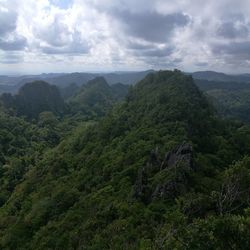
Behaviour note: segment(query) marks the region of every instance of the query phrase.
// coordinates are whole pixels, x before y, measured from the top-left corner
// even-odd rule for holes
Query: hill
[[[200,71],[192,73],[193,78],[195,79],[213,81],[232,82],[245,82],[250,83],[250,75],[248,74],[240,74],[236,75],[230,74],[225,74],[220,72],[210,71]]]
[[[55,85],[61,88],[65,88],[72,84],[72,83],[80,86],[97,77],[104,77],[105,79],[110,85],[118,83],[127,84],[134,84],[138,81],[144,78],[148,73],[153,72],[153,70],[146,70],[148,71],[130,72],[124,72],[102,73],[81,73],[77,72],[73,73],[49,74],[15,76],[11,77],[7,76],[0,76],[0,94],[6,92],[15,94],[21,86],[28,82],[37,81],[45,81],[50,84]]]
[[[59,113],[53,110],[50,99],[56,100],[57,96],[53,95],[48,95],[51,91],[46,90],[47,94],[43,92],[47,87],[52,87],[45,82],[27,84],[23,86],[18,95],[14,96],[10,94],[2,94],[1,99],[4,105],[0,106],[0,140],[1,144],[0,149],[0,206],[4,204],[18,184],[23,181],[25,175],[46,150],[54,147],[62,140],[70,134],[79,123],[81,127],[100,119],[117,102],[124,98],[128,90],[127,85],[119,84],[115,84],[110,87],[103,78],[97,79],[91,81],[78,92],[79,88],[74,85],[65,89],[65,94],[74,95],[71,91],[73,89],[76,95],[76,99],[74,104],[66,102],[64,111]],[[34,112],[30,118],[27,114],[26,106],[30,112]],[[48,111],[34,109],[37,105]],[[80,113],[77,117],[73,111],[76,108]],[[105,100],[108,100],[109,106],[105,105]],[[38,94],[42,100],[37,99]],[[97,113],[97,105],[99,108],[99,113]],[[30,101],[28,106],[26,100]],[[48,106],[42,105],[41,103],[44,103]],[[21,117],[20,113],[25,115]],[[56,92],[58,96],[58,88]],[[40,102],[41,105],[36,104]]]
[[[122,100],[126,95],[128,91],[128,85],[121,84],[119,83],[111,85],[108,84],[104,77],[97,77],[82,86],[72,97],[68,99],[68,103],[72,113],[81,113],[87,116],[98,116],[96,117],[104,116],[113,106],[117,102]]]
[[[177,71],[162,71],[151,74],[130,89],[124,103],[117,106],[100,122],[80,128],[53,149],[48,151],[34,164],[21,183],[17,186],[8,200],[0,210],[0,245],[2,249],[157,249],[249,249],[249,201],[250,165],[249,152],[250,146],[249,127],[238,123],[232,123],[218,119],[214,114],[213,109],[193,82],[192,78]],[[106,86],[103,80],[99,78],[97,85]]]
[[[237,119],[241,121],[249,123],[250,121],[250,83],[240,82],[228,82],[200,80],[195,80],[195,82],[199,87],[203,91],[210,97],[212,102],[218,111],[220,115],[229,118],[233,119]]]
[[[1,103],[5,109],[12,109],[14,113],[18,116],[24,116],[30,119],[34,118],[38,118],[39,114],[44,111],[50,111],[56,114],[61,114],[64,110],[64,102],[57,87],[49,84],[43,81],[37,81],[35,82],[27,83],[23,86],[22,86],[17,94],[13,96],[10,94],[3,94],[1,97]]]

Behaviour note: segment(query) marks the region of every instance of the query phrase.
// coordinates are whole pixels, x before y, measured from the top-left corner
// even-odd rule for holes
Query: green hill
[[[81,113],[87,116],[87,117],[94,116],[98,117],[103,116],[112,108],[115,103],[124,99],[128,91],[128,86],[123,84],[118,83],[113,85],[109,85],[103,77],[96,77],[95,79],[91,80],[85,85],[83,85],[79,91],[68,100],[69,105],[72,113]]]
[[[249,153],[250,147],[249,126],[218,119],[206,99],[193,82],[192,77],[184,75],[179,70],[152,73],[130,89],[125,101],[117,106],[98,123],[80,127],[70,136],[53,149],[48,151],[30,168],[22,182],[16,187],[8,201],[0,209],[0,245],[2,249],[246,249],[250,248],[249,235],[249,214],[250,162]],[[99,79],[96,85],[106,91],[107,87],[103,80]],[[84,93],[76,98],[86,98]],[[90,98],[90,103],[95,97]]]
[[[250,84],[242,82],[221,82],[215,81],[199,80],[195,80],[195,82],[199,87],[203,91],[211,98],[211,100],[221,116],[233,119],[237,119],[241,121],[249,123],[250,121]]]
[[[43,81],[36,81],[34,82],[28,83],[21,87],[16,95],[13,96],[9,94],[3,94],[1,97],[1,102],[3,106],[7,109],[12,109],[14,113],[18,116],[24,116],[28,118],[28,119],[37,118],[41,112],[46,111],[50,111],[56,114],[61,114],[64,110],[64,103],[59,91],[57,87],[49,84]]]

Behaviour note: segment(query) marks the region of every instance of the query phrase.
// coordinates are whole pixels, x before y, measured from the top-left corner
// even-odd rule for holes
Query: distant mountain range
[[[9,94],[10,93],[5,93],[0,96],[0,105],[6,110],[11,110],[11,113],[20,116],[24,116],[30,119],[34,118],[38,118],[39,114],[44,111],[50,111],[58,115],[65,111],[65,107],[64,102],[59,90],[56,86],[48,84],[47,82],[41,81],[34,81],[36,82],[27,83],[20,88],[17,94],[13,95]]]
[[[65,74],[67,73],[63,73],[53,74],[55,73],[47,74],[34,75],[16,76],[0,76],[0,93],[7,92],[14,93],[22,86],[26,83],[35,81],[39,80],[43,80],[51,84],[55,85],[59,87],[64,88],[68,86],[73,83],[79,86],[85,84],[89,81],[97,77],[101,76],[105,78],[105,79],[110,85],[118,83],[129,84],[127,85],[134,84],[145,77],[149,73],[154,71],[152,70],[146,70],[148,71],[132,72],[124,72],[102,73],[71,73]]]
[[[250,74],[241,74],[235,75],[225,74],[220,72],[208,71],[199,71],[197,72],[191,73],[194,79],[199,79],[213,81],[221,81],[226,82],[224,81],[235,82],[246,82],[250,83]]]
[[[192,77],[177,70],[172,71],[161,71],[149,74],[141,81],[133,86],[119,84],[109,85],[103,77],[99,77],[80,87],[74,96],[66,103],[69,107],[68,112],[60,112],[63,106],[59,90],[43,81],[25,84],[14,97],[17,104],[17,117],[13,112],[13,108],[0,110],[0,249],[8,250],[81,249],[175,249],[179,250],[186,249],[250,249],[249,235],[250,187],[250,125],[220,118],[204,94],[200,91]],[[225,90],[223,82],[219,82],[220,90]],[[201,86],[209,90],[207,84],[202,82]],[[217,92],[216,96],[226,97],[223,93]],[[210,86],[214,88],[213,81],[207,81]],[[115,101],[125,94],[120,103]]]
[[[141,80],[149,73],[155,70],[147,70],[145,71],[140,71],[130,72],[132,71],[125,72],[97,73],[90,73],[86,72],[82,73],[74,72],[76,73],[54,73],[35,75],[11,76],[0,76],[0,93],[8,92],[13,93],[17,92],[18,89],[26,83],[39,80],[43,80],[51,84],[55,85],[59,87],[64,88],[68,86],[73,83],[79,86],[86,84],[89,81],[101,76],[104,77],[108,84],[112,85],[118,83],[132,85]],[[186,73],[192,75],[194,79],[201,80],[213,81],[228,82],[233,82],[250,83],[250,74],[245,74],[231,75],[213,71],[199,71],[192,73]]]
[[[54,73],[35,75],[11,76],[0,76],[0,93],[15,93],[26,83],[36,81],[45,81],[49,83],[57,86],[61,88],[65,88],[73,84],[80,86],[85,84],[89,81],[97,77],[104,77],[108,84],[112,85],[118,83],[133,85],[137,82],[141,80],[149,73],[155,70],[147,70],[145,71],[131,71],[104,73],[81,73],[77,72],[73,73]],[[238,82],[246,84],[250,83],[250,74],[241,74],[235,75],[225,74],[220,72],[210,71],[198,71],[193,73],[185,73],[192,75],[195,80],[201,80],[221,82],[229,82],[233,83]]]

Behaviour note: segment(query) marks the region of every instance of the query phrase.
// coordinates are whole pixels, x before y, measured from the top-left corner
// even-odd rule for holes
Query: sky
[[[71,72],[130,71],[153,69],[178,69],[189,72],[194,71],[211,70],[234,74],[239,73],[250,73],[250,0],[180,0],[176,1],[170,0],[0,0],[0,74],[32,74],[54,72]]]

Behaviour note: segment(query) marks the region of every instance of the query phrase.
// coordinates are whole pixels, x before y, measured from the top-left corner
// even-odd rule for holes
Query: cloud
[[[167,41],[171,36],[175,28],[182,27],[186,25],[189,20],[188,16],[181,13],[175,13],[166,15],[158,13],[154,11],[149,11],[141,13],[134,13],[127,10],[119,11],[121,10],[114,9],[111,14],[121,23],[121,27],[126,34],[133,37],[140,38],[146,41],[152,42],[163,43]]]
[[[50,0],[50,3],[54,5],[60,7],[58,8],[66,9],[71,7],[72,2],[69,0]]]
[[[149,48],[140,50],[136,50],[135,49],[134,54],[138,56],[148,57],[152,58],[153,57],[159,58],[161,57],[165,57],[170,56],[174,49],[170,47],[156,48],[158,47],[151,47],[153,48]]]
[[[40,24],[39,26],[34,27],[33,31],[35,36],[39,39],[45,42],[49,45],[53,46],[60,47],[67,45],[67,44],[71,38],[71,33],[68,26],[64,22],[64,16],[59,14],[57,14],[52,17],[53,18],[50,22],[45,22],[45,26],[44,24]]]
[[[223,44],[214,44],[213,47],[213,52],[216,54],[227,56],[229,55],[234,57],[236,61],[236,59],[245,60],[250,60],[250,41],[246,41],[242,42],[234,42]]]
[[[0,8],[0,37],[1,37],[15,30],[16,29],[17,13],[13,11],[8,10],[8,9],[2,6],[2,8]]]
[[[8,62],[17,63],[18,68],[27,69],[32,67],[41,68],[41,71],[65,70],[70,71],[83,71],[89,69],[95,70],[120,69],[129,70],[150,68],[154,67],[156,69],[177,67],[186,71],[190,71],[207,69],[221,71],[248,71],[250,60],[250,25],[250,0],[211,0],[206,2],[199,0],[182,0],[178,1],[166,0],[66,0],[28,0],[24,1],[14,0],[0,0],[0,63]]]
[[[79,55],[86,54],[90,51],[90,47],[87,42],[80,39],[79,37],[77,38],[78,35],[73,34],[73,41],[67,44],[67,43],[62,46],[42,46],[41,48],[43,53],[48,54],[72,54]]]
[[[0,38],[0,48],[1,50],[10,51],[14,51],[23,50],[27,44],[27,41],[25,37],[20,36],[17,36],[9,38],[6,40]]]
[[[65,18],[62,14],[58,14],[54,16],[53,15],[53,19],[45,25],[41,27],[36,28],[34,32],[36,34],[36,38],[39,39],[40,47],[43,53],[50,54],[84,54],[88,53],[90,49],[90,45],[87,40],[85,40],[80,31],[77,31],[75,27],[71,27],[66,23]]]
[[[249,31],[248,26],[241,23],[237,23],[230,21],[229,22],[225,22],[221,24],[217,31],[217,35],[222,37],[230,39],[241,38],[247,38],[249,34]]]
[[[1,1],[0,4],[0,50],[5,51],[17,51],[22,50],[26,47],[27,43],[27,39],[23,36],[18,34],[16,30],[17,28],[18,13],[17,12],[13,7],[11,9],[10,7],[6,1]],[[15,61],[12,54],[10,54],[10,62]],[[5,61],[9,61],[7,60],[5,59]],[[13,3],[15,2],[14,0]]]
[[[0,63],[3,64],[13,64],[22,63],[23,61],[23,55],[21,53],[17,52],[13,52],[7,51],[9,52],[4,52],[0,53]]]

